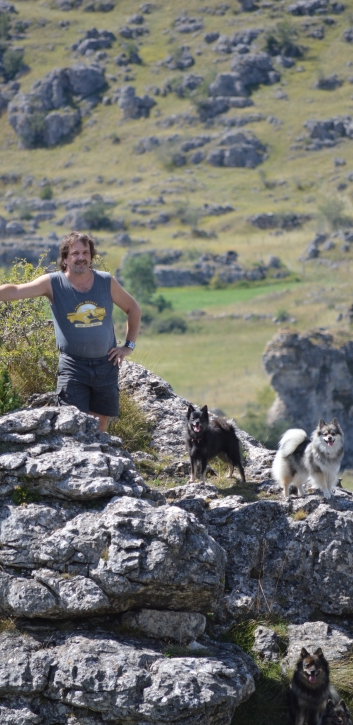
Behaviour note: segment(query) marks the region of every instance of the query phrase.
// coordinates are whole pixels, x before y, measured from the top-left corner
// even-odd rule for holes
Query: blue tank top
[[[57,347],[61,352],[71,356],[85,358],[100,358],[106,356],[109,350],[116,345],[116,341],[112,318],[113,302],[111,296],[111,274],[104,272],[98,272],[94,270],[94,282],[89,292],[79,292],[71,284],[63,272],[50,273],[50,277],[53,293],[53,302],[51,306],[53,316]]]

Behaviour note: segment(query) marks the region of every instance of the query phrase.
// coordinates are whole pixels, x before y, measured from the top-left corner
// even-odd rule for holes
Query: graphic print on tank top
[[[85,328],[99,326],[103,324],[103,320],[106,315],[106,308],[97,306],[95,302],[91,301],[86,301],[77,305],[74,312],[67,313],[67,319],[77,328]]]

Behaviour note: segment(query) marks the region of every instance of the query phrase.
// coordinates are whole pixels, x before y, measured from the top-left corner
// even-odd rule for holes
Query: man
[[[59,405],[74,405],[81,410],[98,418],[101,432],[105,432],[110,418],[119,413],[118,367],[134,348],[140,325],[141,311],[137,303],[109,273],[92,270],[92,262],[97,253],[92,237],[79,232],[72,232],[63,239],[60,248],[60,271],[43,275],[28,283],[18,285],[6,284],[0,286],[0,302],[45,296],[49,299],[52,309],[57,346],[60,352],[57,389]],[[125,344],[117,347],[112,318],[113,303],[127,314],[127,330]]]

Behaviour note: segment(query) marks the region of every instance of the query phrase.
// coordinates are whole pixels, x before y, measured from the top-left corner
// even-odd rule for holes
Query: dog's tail
[[[285,458],[292,454],[298,447],[302,443],[307,439],[307,433],[302,429],[288,429],[281,438],[278,445],[278,450],[280,453],[281,457]]]

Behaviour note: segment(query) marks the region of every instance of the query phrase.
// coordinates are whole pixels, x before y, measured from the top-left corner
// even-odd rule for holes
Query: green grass
[[[166,299],[172,303],[174,310],[182,312],[189,312],[196,309],[214,311],[233,306],[243,302],[247,302],[262,296],[292,288],[297,283],[293,282],[282,282],[258,285],[250,282],[248,287],[240,285],[223,289],[213,290],[205,287],[162,288],[158,290]]]

